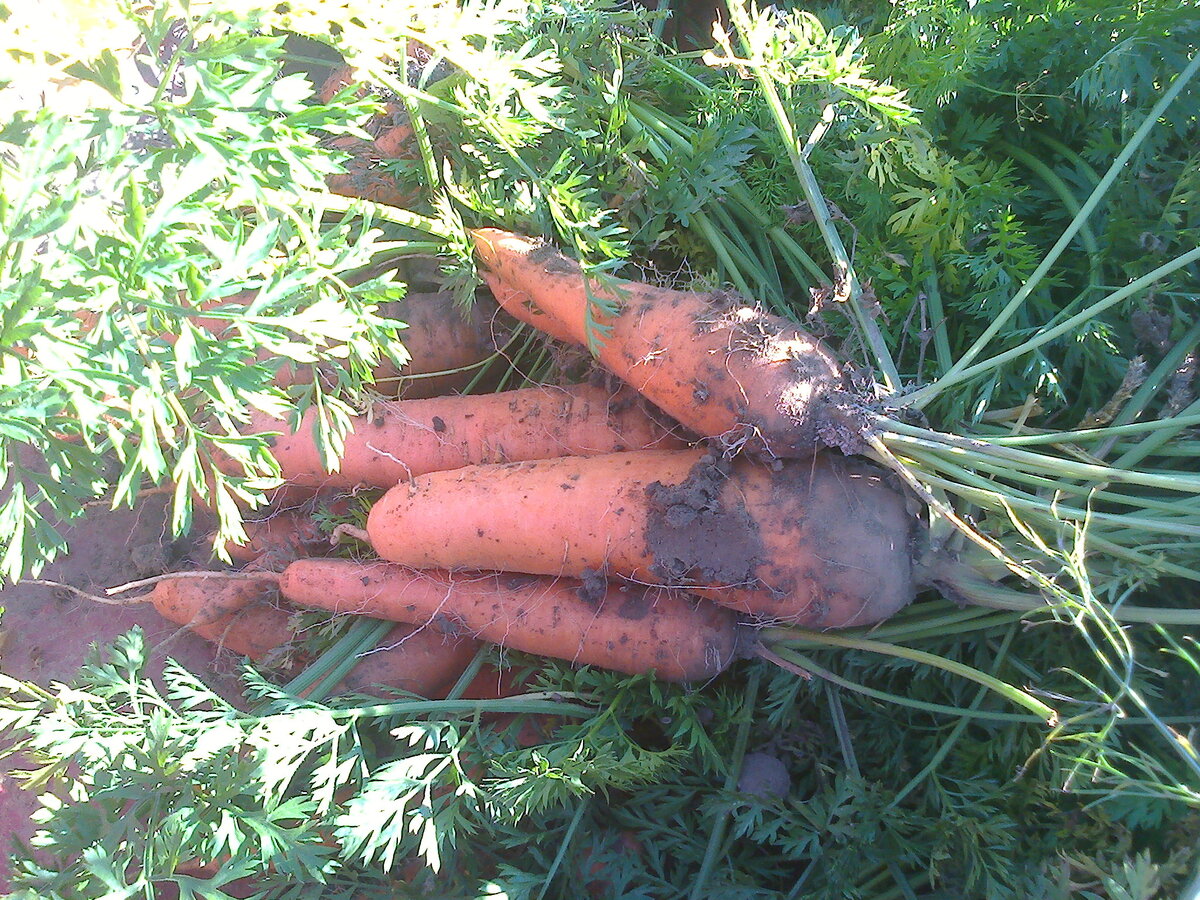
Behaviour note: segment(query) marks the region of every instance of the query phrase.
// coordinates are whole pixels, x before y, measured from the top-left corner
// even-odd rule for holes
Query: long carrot
[[[293,562],[280,576],[280,593],[296,604],[414,623],[430,623],[517,649],[578,663],[595,665],[630,673],[655,671],[660,678],[678,681],[704,679],[719,673],[735,656],[738,635],[733,613],[708,603],[695,603],[672,592],[627,585],[588,584],[564,579],[532,577],[502,573],[419,571],[383,562],[363,563],[340,559],[312,559]]]
[[[640,582],[684,587],[755,617],[821,628],[871,624],[888,617],[909,602],[915,593],[911,553],[916,529],[901,494],[887,484],[877,470],[834,453],[767,465],[742,457],[728,465],[701,450],[669,451],[647,450],[592,457],[477,466],[420,476],[390,489],[371,511],[367,525],[368,537],[381,558],[416,567],[494,569],[578,577],[595,570]]]
[[[594,296],[616,302],[621,308],[615,317],[598,321],[611,331],[602,337],[597,357],[604,366],[701,437],[719,439],[728,447],[745,447],[770,457],[807,457],[826,444],[852,448],[859,432],[843,409],[845,385],[837,361],[816,339],[791,323],[727,296],[679,291],[626,281],[619,296],[591,284]],[[567,342],[587,344],[589,333],[586,315],[589,302],[580,268],[551,247],[500,229],[482,228],[472,233],[484,276],[499,303],[515,317]]]
[[[388,487],[419,474],[493,461],[539,459],[568,455],[583,456],[650,447],[680,448],[686,444],[672,432],[671,423],[661,423],[651,416],[633,392],[613,393],[597,386],[581,385],[562,388],[547,386],[494,394],[376,403],[368,416],[355,419],[346,441],[339,472],[329,473],[324,470],[313,436],[314,411],[309,413],[294,431],[278,420],[259,415],[247,431],[281,431],[271,446],[288,486],[309,488],[369,486]]]

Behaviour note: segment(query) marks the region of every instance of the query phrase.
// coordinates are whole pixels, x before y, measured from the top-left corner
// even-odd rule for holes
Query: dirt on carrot
[[[644,450],[600,456],[469,467],[417,477],[388,491],[370,512],[366,529],[371,543],[382,558],[417,567],[504,569],[548,576],[590,577],[597,572],[613,578],[685,588],[760,619],[821,627],[845,627],[882,621],[912,600],[915,590],[912,555],[920,531],[902,496],[876,468],[829,451],[810,459],[760,463],[743,457],[727,463],[700,449],[681,451]]]
[[[564,342],[593,346],[599,363],[700,436],[718,441],[727,450],[747,449],[767,457],[803,458],[830,444],[852,452],[858,445],[852,399],[836,358],[814,337],[790,322],[769,314],[730,293],[695,293],[624,281],[611,290],[585,280],[578,265],[547,244],[494,228],[472,231],[484,278],[498,301],[511,315]],[[606,332],[600,335],[588,321],[596,299],[616,305],[617,315],[599,320]]]
[[[646,489],[649,506],[645,536],[647,546],[654,557],[650,572],[664,583],[682,583],[690,579],[698,579],[710,584],[740,585],[753,583],[757,577],[756,573],[767,552],[759,533],[758,526],[741,501],[723,502],[721,498],[732,466],[727,460],[707,454],[697,461],[685,480],[677,484],[652,483]]]

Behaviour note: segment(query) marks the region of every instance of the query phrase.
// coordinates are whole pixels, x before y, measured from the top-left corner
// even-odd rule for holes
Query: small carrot
[[[271,446],[288,487],[354,487],[360,485],[388,487],[423,473],[490,461],[540,459],[565,455],[582,456],[653,447],[679,448],[685,443],[672,432],[671,424],[656,421],[633,392],[615,394],[598,386],[580,385],[562,388],[547,386],[493,394],[376,403],[368,416],[354,419],[346,441],[338,473],[326,473],[313,437],[315,410],[306,415],[295,431],[271,417],[257,416],[246,431],[280,433]]]
[[[701,437],[720,439],[728,447],[746,447],[769,457],[808,457],[825,444],[852,447],[859,431],[841,408],[846,387],[837,360],[815,338],[789,322],[725,296],[680,291],[624,281],[617,295],[591,284],[593,296],[616,303],[621,308],[616,316],[598,321],[609,333],[599,336],[599,363]],[[471,232],[484,276],[499,304],[515,317],[563,341],[584,345],[589,342],[588,295],[579,266],[547,245],[500,229],[484,228]]]
[[[227,574],[213,572],[212,576],[161,580],[147,598],[165,619],[186,627],[215,644],[258,662],[293,639],[292,611],[280,605],[275,577],[265,576],[260,580],[230,579]],[[433,628],[421,628],[408,624],[398,624],[383,637],[378,648],[365,654],[333,692],[369,692],[378,686],[397,689],[427,697],[438,697],[461,674],[478,650],[478,643],[462,636],[442,634]]]
[[[401,300],[382,304],[379,311],[382,317],[405,323],[407,327],[399,334],[410,361],[400,368],[385,362],[374,369],[375,387],[384,395],[413,399],[444,396],[466,389],[475,373],[472,369],[496,352],[491,319],[482,303],[476,303],[465,313],[456,307],[449,292],[410,292]]]
[[[701,450],[642,450],[601,456],[474,466],[423,475],[393,487],[375,504],[368,518],[367,536],[381,558],[420,568],[502,569],[544,575],[580,577],[593,570],[640,582],[683,587],[755,617],[821,628],[864,625],[885,619],[911,601],[915,591],[910,550],[916,531],[902,494],[886,483],[878,470],[834,453],[766,465],[744,457],[727,464]]]
[[[437,625],[527,652],[633,673],[655,671],[662,679],[680,681],[703,679],[717,675],[735,656],[738,632],[732,612],[707,603],[697,604],[673,592],[628,585],[585,584],[564,579],[481,572],[418,571],[384,562],[358,562],[341,559],[308,559],[293,563],[280,575],[280,592],[293,603],[341,612],[352,612],[395,621]]]

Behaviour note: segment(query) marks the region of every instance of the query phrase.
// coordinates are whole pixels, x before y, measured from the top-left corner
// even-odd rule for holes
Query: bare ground
[[[213,645],[165,620],[147,603],[124,607],[97,605],[60,589],[23,584],[0,590],[0,670],[9,676],[43,685],[70,680],[93,643],[104,644],[138,624],[145,630],[149,646],[153,647],[153,669],[158,672],[168,654],[228,696],[237,692],[231,661],[217,658]],[[79,525],[63,529],[72,552],[54,563],[40,576],[44,579],[64,582],[96,594],[105,588],[180,566],[181,550],[168,539],[161,499],[153,496],[134,510],[97,510]],[[8,889],[8,856],[14,838],[27,839],[34,829],[29,815],[36,807],[35,796],[23,789],[11,773],[15,761],[0,762],[0,894]]]

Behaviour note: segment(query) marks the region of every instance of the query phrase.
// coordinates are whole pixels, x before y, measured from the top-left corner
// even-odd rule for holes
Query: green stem
[[[885,441],[893,441],[931,448],[952,447],[964,452],[963,457],[988,456],[1023,464],[1020,468],[1027,471],[1051,473],[1103,482],[1134,484],[1168,490],[1193,492],[1200,489],[1200,475],[1160,474],[1132,471],[1114,466],[1100,465],[1053,457],[1009,447],[1000,446],[973,438],[960,437],[913,426],[879,416],[875,421]]]
[[[948,736],[931,759],[892,799],[889,808],[895,807],[938,768],[972,720],[964,715],[955,725]],[[1018,630],[1015,625],[1009,628],[991,666],[991,675],[996,677],[1007,654],[1012,641]],[[977,709],[988,693],[987,688],[981,686],[973,698],[968,708],[973,711]]]
[[[979,578],[969,566],[958,564],[945,564],[938,568],[933,580],[936,585],[948,588],[950,592],[972,603],[991,608],[1025,612],[1048,611],[1054,607],[1041,596],[1004,587]],[[1143,607],[1122,604],[1114,608],[1106,607],[1107,611],[1116,621],[1124,623],[1156,624],[1162,626],[1200,626],[1200,609],[1178,609]]]
[[[333,645],[329,647],[309,666],[285,685],[284,689],[294,695],[315,701],[321,701],[329,692],[359,661],[360,654],[376,646],[381,639],[395,624],[364,617],[352,623]]]
[[[1184,429],[1184,425],[1180,423],[1180,419],[1185,419],[1200,414],[1200,400],[1197,400],[1181,411],[1180,416],[1162,420],[1163,427],[1156,430],[1143,439],[1134,447],[1124,453],[1114,461],[1113,466],[1128,467],[1138,464],[1147,457],[1153,455],[1155,451]]]
[[[726,794],[732,794],[736,789],[747,746],[754,715],[762,671],[761,666],[756,666],[751,672],[744,693],[744,701],[741,707],[743,718],[738,730],[724,787]],[[727,804],[718,817],[709,836],[705,854],[689,895],[690,900],[701,900],[709,895],[704,892],[717,860],[719,850],[724,841],[731,807]]]
[[[753,65],[754,74],[778,128],[814,219],[841,278],[845,279],[849,295],[849,302],[857,326],[871,352],[880,371],[885,389],[894,394],[900,387],[900,378],[881,331],[862,303],[862,289],[846,249],[833,223],[831,213],[815,175],[808,163],[806,153],[811,147],[801,148],[791,122],[772,79],[761,66]],[[738,1],[729,5],[732,18],[740,30],[748,25],[745,12]]]
[[[1058,717],[1056,711],[1026,692],[969,666],[924,651],[868,639],[795,629],[768,628],[759,633],[760,640],[775,650],[797,636],[811,642],[829,646],[873,652],[926,665],[943,670],[983,685],[1014,703],[1031,711],[1049,724],[1056,724]]]
[[[1079,202],[1070,189],[1054,171],[1031,153],[1006,141],[1000,141],[997,148],[1023,164],[1042,179],[1045,183],[1058,197],[1073,216],[1079,216],[1081,209]],[[1084,219],[1078,230],[1080,240],[1089,258],[1089,289],[1098,291],[1103,282],[1103,268],[1099,245],[1091,228]]]
[[[576,831],[589,805],[586,797],[578,805],[565,834],[562,839],[550,868],[540,890],[537,895],[537,900],[543,900],[544,897],[560,867],[567,851],[570,847]]]
[[[1072,163],[1091,181],[1093,188],[1102,178],[1095,169],[1075,151],[1062,142],[1042,132],[1031,132],[1033,137]]]
[[[926,266],[929,273],[926,278],[926,301],[930,320],[929,327],[932,331],[935,354],[939,368],[939,374],[943,375],[951,369],[953,361],[948,335],[947,321],[943,305],[936,271],[930,250],[926,249],[925,254]]]
[[[1200,538],[1200,525],[1149,516],[1139,516],[1128,513],[1113,513],[1084,509],[1063,503],[1056,497],[1039,497],[1019,490],[1011,485],[999,485],[961,466],[942,459],[939,467],[951,477],[943,478],[931,473],[922,473],[927,482],[947,489],[986,508],[1002,512],[1010,508],[1023,509],[1050,524],[1059,524],[1065,519],[1105,523],[1155,534],[1166,534]],[[1022,480],[1018,474],[1011,476],[1016,480]]]
[[[1049,444],[1081,444],[1091,440],[1113,439],[1114,445],[1117,438],[1127,435],[1137,435],[1175,425],[1187,428],[1200,425],[1200,415],[1185,416],[1180,415],[1167,419],[1158,419],[1142,422],[1119,425],[1111,425],[1090,429],[1017,435],[1002,434],[982,436],[978,438],[994,445],[1019,447]],[[1097,457],[1102,454],[1093,451],[1090,455]]]
[[[597,712],[594,708],[554,699],[568,697],[560,692],[545,692],[492,700],[415,700],[331,710],[331,716],[340,719],[352,719],[387,718],[406,715],[435,715],[443,713],[518,713],[560,715],[588,718]]]
[[[707,216],[702,213],[696,213],[693,217],[696,226],[708,241],[726,270],[726,274],[737,290],[747,297],[753,296],[752,290],[742,274],[737,262],[733,259],[729,247],[716,230]]]
[[[890,704],[914,709],[924,712],[953,716],[965,716],[974,720],[1006,722],[1039,723],[1045,721],[1042,717],[1026,714],[971,710],[967,708],[916,700],[903,695],[878,690],[847,679],[821,666],[812,658],[790,647],[776,646],[762,654],[764,658],[789,670],[817,677],[864,696]]]
[[[951,371],[934,383],[898,399],[898,403],[905,406],[924,407],[949,387],[971,380],[1012,360],[1020,357],[1074,330],[1123,300],[1141,293],[1169,274],[1200,260],[1200,246],[1160,266],[1121,289],[1116,291],[1077,314],[1011,349],[972,366],[965,365],[963,361],[977,354],[964,354]]]
[[[904,399],[911,405],[922,407],[948,387],[964,380],[963,375],[979,367],[970,364],[1007,324],[1037,287],[1107,193],[1125,166],[1141,146],[1154,126],[1166,110],[1200,68],[1200,54],[1196,54],[1144,118],[1139,127],[1113,162],[1109,169],[1054,245],[1017,293],[974,343],[956,362],[953,368],[940,381]],[[1084,317],[1083,321],[1094,317],[1094,313]],[[1199,250],[1194,258],[1200,258]]]

